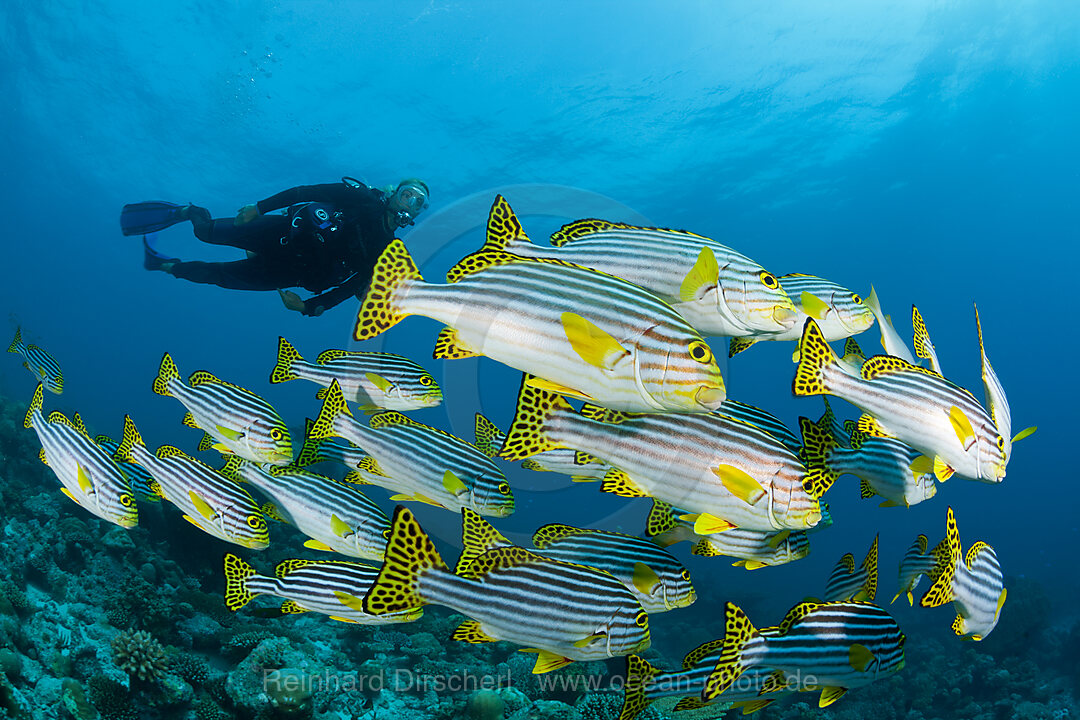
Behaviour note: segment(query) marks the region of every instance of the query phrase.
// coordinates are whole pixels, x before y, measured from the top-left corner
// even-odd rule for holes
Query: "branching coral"
[[[114,660],[119,667],[130,675],[144,681],[156,680],[165,674],[168,665],[164,647],[146,631],[128,631],[118,634],[111,643]]]

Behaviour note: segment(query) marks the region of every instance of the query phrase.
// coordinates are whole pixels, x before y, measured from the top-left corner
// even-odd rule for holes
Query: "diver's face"
[[[389,203],[389,209],[394,212],[403,212],[408,214],[410,218],[415,219],[425,206],[427,201],[427,195],[422,188],[416,185],[408,184],[398,188],[391,197]]]

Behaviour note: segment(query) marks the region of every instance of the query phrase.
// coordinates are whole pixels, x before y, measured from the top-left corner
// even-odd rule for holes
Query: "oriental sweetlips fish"
[[[27,345],[22,342],[21,328],[17,328],[14,338],[6,352],[19,354],[24,360],[23,365],[44,388],[55,394],[62,394],[64,383],[60,366],[57,362],[48,352],[33,344]]]

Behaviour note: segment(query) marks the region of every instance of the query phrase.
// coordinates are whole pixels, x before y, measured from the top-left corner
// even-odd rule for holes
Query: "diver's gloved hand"
[[[234,226],[240,226],[252,221],[260,215],[257,204],[247,204],[240,208],[234,222]]]
[[[325,309],[320,305],[311,310],[306,309],[306,304],[295,292],[279,289],[279,293],[286,308],[292,310],[314,317],[320,316]]]

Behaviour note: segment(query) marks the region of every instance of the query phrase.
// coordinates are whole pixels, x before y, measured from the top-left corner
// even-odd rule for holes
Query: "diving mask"
[[[399,186],[390,197],[388,207],[398,226],[403,227],[414,224],[415,219],[426,206],[427,202],[427,191],[418,184],[406,183]]]

